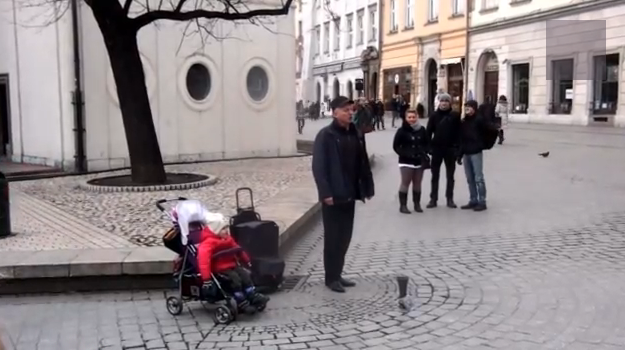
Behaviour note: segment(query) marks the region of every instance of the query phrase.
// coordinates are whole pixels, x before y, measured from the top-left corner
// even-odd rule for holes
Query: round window
[[[211,89],[211,78],[210,73],[207,67],[198,63],[194,63],[189,69],[187,73],[186,80],[186,84],[187,90],[189,94],[193,99],[197,101],[201,101],[205,99],[209,94]]]
[[[253,66],[249,71],[247,77],[247,86],[248,92],[251,98],[255,101],[261,101],[267,96],[269,89],[269,79],[266,71],[262,67],[258,66]]]

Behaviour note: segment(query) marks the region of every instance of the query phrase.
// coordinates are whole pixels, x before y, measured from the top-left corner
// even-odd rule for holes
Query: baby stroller
[[[189,229],[186,237],[180,228],[178,219],[172,211],[165,208],[164,204],[170,202],[176,202],[188,200],[183,197],[171,200],[163,199],[156,203],[157,208],[168,216],[173,226],[163,237],[164,245],[179,256],[174,263],[173,277],[178,289],[176,296],[171,296],[166,299],[166,306],[169,313],[175,316],[182,313],[184,303],[188,301],[198,301],[216,305],[213,314],[214,324],[228,324],[236,319],[238,315],[242,311],[230,291],[227,277],[219,274],[211,274],[211,281],[206,288],[203,284],[198,271],[197,260],[197,249],[195,245],[198,243],[199,235],[203,227],[202,223],[197,221],[188,223]],[[229,255],[235,255],[241,252],[242,248],[227,249],[214,254],[211,259],[215,259]],[[266,308],[266,303],[256,304],[254,310],[261,312]],[[245,309],[249,311],[250,307]]]

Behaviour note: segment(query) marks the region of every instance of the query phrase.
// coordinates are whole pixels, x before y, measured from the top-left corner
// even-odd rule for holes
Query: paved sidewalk
[[[153,291],[0,298],[0,319],[16,349],[244,349],[249,350],[328,349],[442,349],[621,350],[625,348],[625,226],[625,188],[623,184],[625,139],[623,130],[523,125],[513,125],[508,132],[508,141],[485,154],[485,172],[489,196],[489,210],[480,214],[438,207],[421,214],[399,215],[396,194],[399,178],[396,160],[391,148],[393,129],[368,135],[368,146],[376,155],[376,196],[370,203],[358,205],[354,240],[348,255],[346,273],[359,284],[344,296],[331,293],[322,286],[322,232],[319,224],[288,255],[289,273],[304,278],[292,289],[274,296],[265,313],[227,326],[214,327],[207,311],[198,303],[189,303],[180,317],[168,316],[164,304],[166,293]],[[420,304],[416,310],[405,315],[397,310],[394,278],[398,273],[411,276],[411,290]],[[459,168],[456,177],[456,201],[462,203],[468,199],[464,175]],[[305,137],[310,139],[326,121],[306,124]],[[550,158],[538,157],[537,152],[551,151]],[[424,193],[429,191],[429,175],[425,175]]]

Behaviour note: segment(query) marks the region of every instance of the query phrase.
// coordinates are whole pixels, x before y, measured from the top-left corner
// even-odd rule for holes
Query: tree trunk
[[[118,96],[127,142],[131,166],[132,181],[138,184],[163,184],[166,180],[166,175],[152,116],[143,67],[137,43],[137,32],[131,25],[129,20],[124,13],[118,0],[106,0],[104,1],[93,1],[91,7],[104,39],[111,65]]]

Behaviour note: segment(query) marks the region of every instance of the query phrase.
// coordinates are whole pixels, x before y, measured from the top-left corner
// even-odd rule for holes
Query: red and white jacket
[[[216,235],[209,227],[205,227],[201,232],[199,241],[197,258],[199,271],[203,282],[209,281],[212,273],[220,273],[235,268],[239,263],[246,264],[250,264],[250,257],[243,251],[237,254],[230,254],[214,259],[211,257],[216,253],[226,250],[240,247],[230,235]]]

